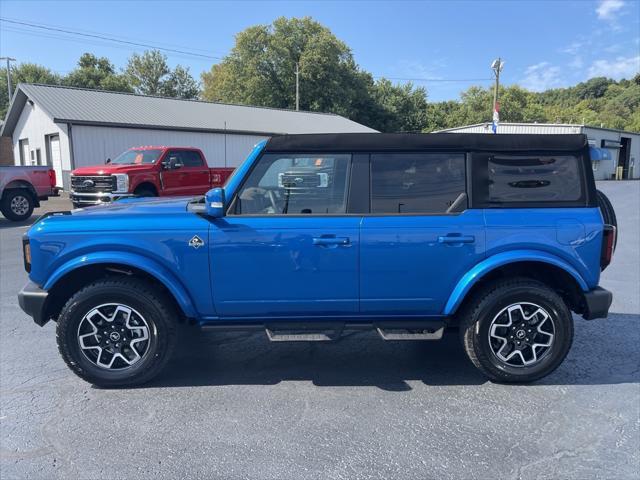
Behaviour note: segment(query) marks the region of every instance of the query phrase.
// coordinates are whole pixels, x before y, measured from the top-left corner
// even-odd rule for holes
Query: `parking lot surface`
[[[105,478],[343,479],[362,478],[601,478],[634,479],[640,477],[640,182],[605,182],[598,185],[612,200],[620,223],[620,238],[613,264],[604,272],[601,284],[615,293],[610,318],[588,322],[576,317],[574,346],[563,365],[549,377],[527,386],[498,385],[486,381],[466,359],[455,335],[449,335],[439,342],[384,342],[372,333],[354,333],[333,344],[271,344],[263,334],[189,332],[165,372],[143,389],[100,390],[83,382],[69,371],[56,351],[54,323],[40,329],[18,307],[16,295],[26,280],[22,262],[20,238],[30,223],[14,224],[0,217],[0,479]],[[47,201],[31,220],[44,210],[69,209],[65,198]]]

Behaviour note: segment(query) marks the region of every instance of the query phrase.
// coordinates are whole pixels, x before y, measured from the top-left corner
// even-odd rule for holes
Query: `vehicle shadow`
[[[160,376],[145,387],[169,387],[235,385],[273,385],[287,381],[310,381],[317,386],[374,386],[384,390],[400,392],[412,389],[410,382],[418,381],[431,386],[464,385],[479,385],[488,382],[466,358],[455,331],[447,332],[441,341],[384,342],[373,332],[349,332],[337,342],[319,343],[270,343],[264,333],[241,333],[201,332],[193,330],[184,335],[172,359]],[[619,314],[607,320],[588,322],[576,318],[576,331],[573,348],[565,361],[552,375],[530,385],[579,385],[640,383],[640,366],[638,360],[640,340],[640,315],[625,315]]]

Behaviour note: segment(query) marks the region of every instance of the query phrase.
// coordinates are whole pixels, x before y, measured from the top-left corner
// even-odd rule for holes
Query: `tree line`
[[[464,125],[491,121],[493,89],[473,86],[462,92],[457,100],[429,102],[427,89],[410,83],[394,83],[384,78],[376,79],[368,72],[358,66],[349,47],[324,26],[308,17],[290,19],[282,17],[267,25],[255,25],[237,34],[234,47],[222,61],[201,74],[201,82],[196,81],[187,68],[178,65],[171,70],[165,55],[156,50],[131,55],[125,68],[120,71],[106,58],[87,53],[83,54],[74,70],[63,76],[58,75],[43,66],[27,63],[12,68],[12,82],[46,83],[144,94],[291,109],[295,108],[295,69],[299,71],[301,110],[336,113],[384,132],[427,132]],[[533,92],[516,85],[500,87],[501,122],[576,123],[640,131],[640,73],[631,79],[617,81],[602,77],[593,78],[572,87]],[[0,114],[3,118],[8,105],[5,69],[0,69]]]

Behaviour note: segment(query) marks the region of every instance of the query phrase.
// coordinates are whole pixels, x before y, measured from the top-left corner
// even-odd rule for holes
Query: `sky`
[[[23,1],[0,0],[0,18],[77,31],[182,51],[190,54],[166,51],[170,65],[187,65],[196,79],[233,48],[235,34],[254,24],[268,24],[278,17],[310,16],[327,27],[351,48],[356,62],[376,77],[383,76],[397,80],[414,79],[414,84],[426,87],[430,101],[457,99],[460,92],[472,85],[490,86],[493,82],[490,63],[499,56],[505,63],[501,78],[503,84],[517,84],[535,91],[572,85],[592,77],[630,78],[640,70],[640,0],[524,0],[342,1],[137,1],[90,2],[86,1]],[[72,70],[81,54],[88,51],[108,58],[119,68],[123,68],[131,54],[146,48],[92,38],[87,38],[0,21],[0,56],[11,56],[22,62],[40,63],[63,75]]]

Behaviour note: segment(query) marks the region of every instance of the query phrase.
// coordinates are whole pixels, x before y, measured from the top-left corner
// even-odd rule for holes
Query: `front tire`
[[[168,360],[175,344],[175,326],[177,316],[175,310],[151,284],[137,279],[124,278],[99,280],[80,290],[70,298],[62,310],[57,323],[57,339],[59,351],[69,368],[80,377],[96,386],[105,387],[136,386],[148,382],[160,372]]]
[[[471,362],[488,378],[497,382],[514,383],[535,381],[551,373],[563,362],[571,346],[573,338],[573,320],[570,311],[560,296],[541,282],[527,279],[515,279],[495,282],[471,299],[460,313],[460,333],[463,346]]]
[[[4,216],[10,220],[15,221],[22,221],[28,219],[32,214],[35,207],[35,203],[31,193],[23,189],[10,189],[5,192],[0,205],[0,208]]]

